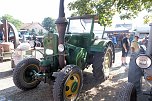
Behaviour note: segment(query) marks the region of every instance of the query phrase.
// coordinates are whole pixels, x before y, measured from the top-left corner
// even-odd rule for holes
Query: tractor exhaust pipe
[[[64,8],[64,0],[60,0],[59,11],[59,16],[55,23],[56,23],[58,32],[59,34],[59,39],[58,46],[60,44],[64,44],[64,39],[66,27],[68,22],[67,21],[65,17]],[[64,52],[59,52],[60,56],[59,54],[59,62],[60,68],[64,68],[65,64],[65,59]]]
[[[152,23],[149,24],[150,28],[149,36],[148,40],[147,51],[146,50],[147,55],[151,55],[152,53],[152,47],[151,49],[152,43]]]

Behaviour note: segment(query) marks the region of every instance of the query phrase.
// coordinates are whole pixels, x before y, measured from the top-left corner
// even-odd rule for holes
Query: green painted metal
[[[85,48],[77,47],[73,45],[69,44],[66,45],[67,48],[66,53],[68,53],[68,56],[66,56],[67,63],[70,64],[74,64],[80,67],[80,68],[84,68],[84,66],[86,62],[86,60],[87,52]]]
[[[57,50],[58,44],[58,35],[57,34],[49,33],[45,35],[44,38],[44,43],[43,41],[44,45],[44,51],[47,49],[52,49],[53,50],[53,54],[58,54],[58,48]]]
[[[66,62],[66,65],[71,64],[77,65],[78,66],[82,69],[85,69],[85,67],[87,63],[87,55],[91,53],[98,52],[104,52],[104,51],[107,46],[111,41],[110,40],[100,39],[95,39],[94,35],[94,23],[98,22],[97,21],[97,17],[93,15],[93,16],[75,17],[73,17],[69,18],[69,24],[68,22],[67,32],[64,39],[65,40],[64,47],[65,45],[65,50],[64,54]],[[40,65],[43,69],[44,68],[51,71],[50,72],[55,72],[60,68],[59,65],[59,55],[63,55],[62,54],[58,53],[58,44],[59,38],[58,34],[54,33],[49,33],[45,35],[44,40],[44,58],[41,60]],[[81,30],[83,29],[82,21],[87,22],[87,20],[90,24],[88,28],[89,28],[86,32],[84,31],[81,32],[82,31],[78,30],[79,32],[78,32],[71,30],[69,32],[71,21],[72,20],[78,20],[80,27],[82,27],[82,29]],[[45,53],[46,49],[51,49],[53,50],[53,54],[52,55],[48,55]],[[72,27],[76,26],[75,23]],[[79,28],[79,26],[77,27]],[[101,34],[102,36],[102,33]]]
[[[67,33],[65,37],[67,43],[71,44],[78,47],[84,48],[88,51],[87,52],[93,51],[91,52],[103,52],[108,42],[111,42],[111,40],[97,39],[95,39],[94,34],[94,23],[97,23],[98,22],[97,17],[98,16],[92,15],[88,15],[86,16],[74,17],[70,17],[69,19],[69,23],[67,31],[68,31],[68,35]],[[87,21],[88,20],[90,20],[91,26],[90,30],[89,32],[91,33],[80,32],[78,33],[72,33],[68,30],[70,30],[70,23],[72,20],[76,20],[77,19],[83,19]],[[102,32],[101,35],[103,34]]]
[[[65,37],[65,38],[67,42],[68,43],[78,47],[86,48],[90,47],[91,41],[91,37],[90,33],[73,33],[69,35],[68,33]]]
[[[46,67],[50,65],[52,63],[50,62],[54,62],[50,60],[52,59],[43,59],[42,61],[41,59],[40,66],[42,67]]]
[[[49,70],[53,72],[53,71],[57,71],[58,67],[58,48],[57,50],[58,44],[58,35],[57,34],[49,33],[45,35],[44,38],[44,42],[43,40],[44,46],[44,57],[40,62],[41,69],[42,67]],[[48,55],[45,53],[46,49],[50,49],[53,50],[53,55]]]
[[[78,83],[76,80],[72,85],[71,90],[73,93],[77,91]]]
[[[96,39],[90,47],[90,50],[88,51],[99,52],[104,52],[105,49],[110,41],[109,40],[99,39],[97,41]]]

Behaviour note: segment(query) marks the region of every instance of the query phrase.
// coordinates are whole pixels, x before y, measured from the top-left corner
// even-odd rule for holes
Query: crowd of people
[[[139,34],[137,33],[135,34],[132,41],[130,41],[130,33],[125,34],[127,35],[122,39],[122,59],[121,57],[122,66],[123,66],[127,65],[126,60],[127,55],[128,57],[128,52],[132,53],[130,54],[137,53],[138,53],[140,48],[140,45],[138,41],[139,37]]]

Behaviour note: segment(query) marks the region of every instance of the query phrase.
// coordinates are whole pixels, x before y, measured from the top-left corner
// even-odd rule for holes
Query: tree
[[[152,3],[151,0],[116,0],[117,2],[116,3],[116,7],[118,12],[122,14],[121,15],[120,18],[123,19],[130,19],[135,18],[138,14],[140,12],[143,10],[151,11],[151,7]]]
[[[46,17],[45,19],[44,17],[44,21],[43,19],[42,25],[46,30],[51,31],[52,30],[56,32],[56,29],[55,20],[50,17]]]
[[[114,7],[113,9],[113,4],[112,0],[103,0],[99,2],[98,2],[95,7],[96,7],[97,13],[97,14],[99,17],[99,21],[102,26],[104,26],[104,30],[103,33],[105,31],[105,27],[108,26],[110,26],[112,22],[112,19],[114,15],[116,10],[115,9]]]
[[[112,21],[112,18],[115,13],[115,8],[113,8],[113,4],[112,0],[99,0],[97,3],[97,0],[77,0],[77,1],[69,3],[68,6],[69,10],[73,10],[75,11],[72,15],[72,16],[77,15],[92,14],[97,14],[99,17],[99,21],[102,26],[104,26],[104,31],[105,29],[105,27],[111,25]]]
[[[110,25],[111,25],[112,21],[113,14],[114,16],[117,11],[120,15],[121,14],[120,18],[123,19],[132,19],[136,17],[140,11],[144,10],[145,9],[149,11],[152,11],[151,7],[152,3],[151,0],[77,0],[73,2],[70,2],[68,5],[69,10],[73,10],[75,12],[71,15],[76,15],[93,14],[97,14],[99,17],[100,22],[104,27]]]
[[[148,24],[148,23],[152,22],[152,15],[147,15],[145,16],[144,17],[144,24]]]
[[[72,15],[72,16],[81,15],[79,16],[86,14],[93,14],[97,12],[94,10],[94,8],[96,4],[97,3],[91,0],[78,0],[74,2],[70,2],[68,5],[69,10],[74,10],[73,14]]]
[[[18,29],[20,29],[22,22],[20,20],[16,19],[12,16],[8,14],[6,14],[0,18],[3,20],[6,20],[11,23]]]

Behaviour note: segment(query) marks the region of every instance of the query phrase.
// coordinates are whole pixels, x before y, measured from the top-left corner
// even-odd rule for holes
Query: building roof
[[[142,26],[137,26],[136,29],[137,32],[140,33],[149,33],[150,31],[150,26],[148,25],[140,25]]]
[[[106,27],[105,32],[110,33],[121,33],[119,32],[125,33],[129,32],[129,29],[123,27],[119,27],[117,28],[107,28]]]
[[[116,28],[123,27],[129,30],[132,30],[132,26],[133,28],[132,24],[116,24],[115,28],[116,26]]]
[[[20,29],[30,30],[35,29],[36,32],[38,32],[42,30],[44,32],[42,33],[46,33],[49,32],[45,29],[43,27],[40,23],[36,22],[35,23],[33,22],[31,23],[24,23],[22,24]]]

